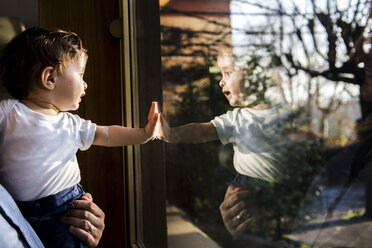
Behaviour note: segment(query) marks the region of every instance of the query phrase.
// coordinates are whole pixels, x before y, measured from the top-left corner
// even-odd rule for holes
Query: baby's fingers
[[[147,118],[149,122],[158,112],[159,114],[159,111],[158,102],[154,101],[153,101],[149,111],[148,118]]]

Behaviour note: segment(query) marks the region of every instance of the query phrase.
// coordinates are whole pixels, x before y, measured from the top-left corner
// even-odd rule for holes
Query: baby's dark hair
[[[46,67],[51,66],[57,73],[63,70],[69,60],[78,60],[82,58],[87,59],[87,50],[82,46],[82,42],[78,35],[72,32],[61,30],[49,30],[38,27],[25,30],[18,35],[6,45],[0,60],[0,79],[8,91],[14,98],[19,99],[27,97],[32,87],[38,87],[41,81],[41,73]]]

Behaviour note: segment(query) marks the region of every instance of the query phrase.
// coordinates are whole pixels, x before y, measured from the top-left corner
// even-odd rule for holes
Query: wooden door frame
[[[124,61],[131,61],[132,68],[127,68],[126,85],[131,85],[132,93],[132,118],[134,126],[144,126],[147,121],[147,114],[152,101],[162,102],[161,60],[160,45],[160,23],[159,2],[150,0],[123,0],[123,7]],[[133,166],[129,166],[128,176],[130,207],[129,205],[130,229],[130,237],[132,247],[167,247],[167,235],[165,203],[165,178],[164,155],[164,146],[162,142],[158,141],[153,141],[147,144],[135,147],[133,153]],[[129,41],[124,38],[129,36]],[[128,153],[133,152],[128,149]],[[131,78],[128,76],[130,71]],[[131,119],[128,115],[127,120]],[[128,158],[132,157],[128,154]]]

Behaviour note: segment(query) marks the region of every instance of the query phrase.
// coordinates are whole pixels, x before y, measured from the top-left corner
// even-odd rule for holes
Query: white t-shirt
[[[87,120],[82,119],[78,116],[67,112],[62,112],[55,116],[49,116],[33,111],[21,103],[17,100],[9,99],[0,102],[0,182],[9,192],[16,201],[31,201],[57,193],[80,182],[80,172],[76,156],[77,149],[85,150],[90,147],[94,139],[96,125]]]
[[[270,128],[263,128],[278,117],[277,109],[263,110],[258,110],[247,108],[235,108],[235,109],[215,118],[211,121],[216,128],[220,140],[222,144],[232,143],[234,151],[234,159],[233,157],[234,168],[241,174],[270,181],[281,181],[282,173],[280,166],[280,155],[276,148],[270,143],[272,139],[270,139],[272,135],[275,135]]]

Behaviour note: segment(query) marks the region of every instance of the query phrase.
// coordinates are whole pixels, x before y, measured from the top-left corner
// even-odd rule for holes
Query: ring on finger
[[[91,224],[88,230],[88,233],[92,233],[94,229],[94,225],[92,224]]]
[[[241,219],[241,217],[242,217],[239,213],[236,217],[237,220]]]

